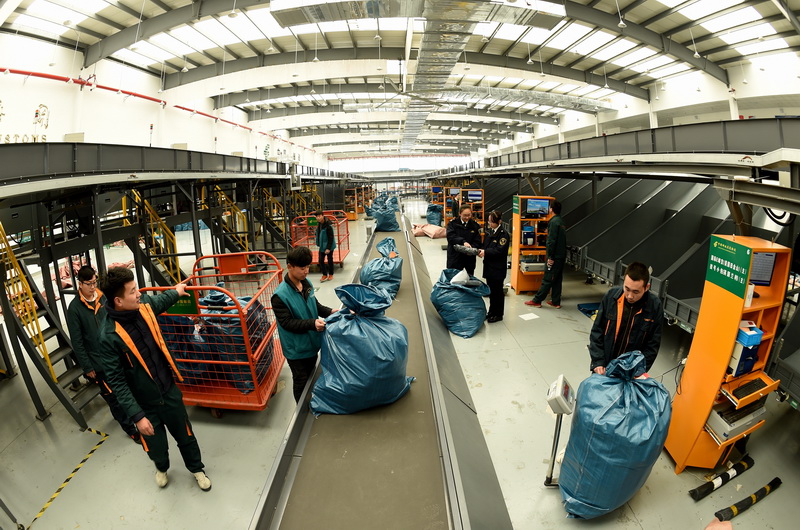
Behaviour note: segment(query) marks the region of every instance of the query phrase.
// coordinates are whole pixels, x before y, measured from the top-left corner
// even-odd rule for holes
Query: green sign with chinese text
[[[716,236],[712,236],[706,275],[706,280],[717,285],[741,298],[745,297],[752,252],[750,248],[732,241]]]

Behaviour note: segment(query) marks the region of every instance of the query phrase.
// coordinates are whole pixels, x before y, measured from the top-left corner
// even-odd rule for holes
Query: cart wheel
[[[211,408],[210,411],[213,418],[219,419],[223,417],[223,411],[219,409],[215,408]]]
[[[339,264],[340,269],[343,269],[343,262]]]

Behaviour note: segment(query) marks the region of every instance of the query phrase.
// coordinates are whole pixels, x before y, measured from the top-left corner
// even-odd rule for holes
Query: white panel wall
[[[83,132],[85,142],[170,147],[174,144],[186,144],[189,150],[224,153],[242,152],[246,157],[263,158],[264,147],[269,144],[271,153],[275,153],[277,142],[288,152],[287,159],[306,165],[327,168],[327,156],[287,142],[281,142],[257,132],[271,132],[255,126],[253,132],[214,119],[175,108],[177,104],[249,127],[246,113],[236,108],[213,110],[213,100],[206,97],[192,101],[174,101],[168,93],[159,94],[160,82],[159,78],[114,61],[102,61],[83,72],[79,69],[84,57],[80,52],[20,36],[0,34],[0,142],[42,141],[43,137],[49,142],[62,142],[66,134]],[[56,80],[24,75],[2,73],[6,68],[42,74],[86,79],[94,74],[99,85],[113,87],[111,91]],[[156,102],[114,92],[119,89],[168,101],[163,107]],[[45,105],[48,115],[47,123],[33,123],[37,110],[45,110],[39,105]]]

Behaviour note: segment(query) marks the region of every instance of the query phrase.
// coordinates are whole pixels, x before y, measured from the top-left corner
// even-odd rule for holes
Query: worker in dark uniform
[[[632,262],[626,269],[622,287],[613,287],[603,297],[590,333],[589,351],[591,359],[590,370],[602,375],[610,361],[629,351],[641,351],[645,358],[647,371],[651,368],[656,358],[660,346],[663,316],[662,304],[658,297],[650,292],[650,274],[648,268],[640,262]]]
[[[546,304],[557,309],[561,309],[562,283],[567,254],[566,229],[560,215],[561,211],[561,204],[557,201],[553,201],[550,206],[550,212],[552,216],[548,222],[546,246],[546,270],[539,290],[532,300],[524,302],[527,305],[539,308],[549,293],[552,299]]]
[[[211,481],[205,473],[199,446],[182,399],[182,394],[175,382],[183,379],[165,342],[155,317],[170,308],[186,293],[186,285],[180,282],[173,290],[167,290],[157,296],[142,295],[138,289],[132,272],[124,267],[109,268],[104,288],[109,299],[106,305],[107,318],[101,331],[101,362],[107,375],[107,380],[116,394],[120,404],[136,426],[142,438],[143,447],[156,467],[155,480],[158,486],[164,488],[168,483],[169,460],[167,430],[176,441],[185,465],[192,474],[203,491],[211,490]]]
[[[313,213],[316,217],[318,223],[316,231],[316,243],[319,249],[319,256],[318,263],[322,276],[319,282],[326,282],[334,279],[334,257],[333,253],[336,247],[336,240],[333,228],[330,222],[321,210],[318,210]]]
[[[106,318],[106,298],[97,286],[97,275],[91,266],[85,265],[80,268],[77,274],[78,286],[78,294],[69,305],[67,313],[67,322],[72,346],[84,375],[90,383],[99,387],[101,397],[106,401],[113,416],[129,437],[137,443],[141,443],[140,435],[135,426],[118,402],[106,380],[105,374],[100,363],[100,331]]]
[[[508,250],[510,240],[509,233],[501,226],[502,214],[498,211],[492,211],[487,218],[489,226],[483,248],[480,252],[479,256],[484,259],[483,275],[490,290],[490,303],[487,315],[487,321],[491,323],[503,320],[504,310],[504,294],[503,287],[507,273]]]
[[[472,208],[468,205],[462,205],[459,209],[459,217],[453,218],[447,226],[446,233],[448,243],[447,254],[447,268],[460,270],[464,268],[470,276],[474,275],[477,254],[469,255],[458,251],[455,247],[457,245],[475,249],[481,249],[482,241],[480,227],[477,222],[472,219]]]

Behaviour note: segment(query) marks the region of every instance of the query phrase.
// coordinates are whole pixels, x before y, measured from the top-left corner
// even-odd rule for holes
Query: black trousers
[[[301,359],[286,359],[292,373],[293,379],[293,393],[296,402],[298,403],[308,381],[313,375],[317,360],[317,353],[314,356]]]
[[[118,402],[115,395],[108,384],[105,379],[104,373],[96,370],[95,373],[95,378],[86,377],[90,383],[98,385],[101,397],[105,400],[111,412],[113,417],[127,434],[132,436],[136,434],[137,430],[135,426],[131,421]]]
[[[204,467],[202,462],[200,449],[182,400],[182,392],[174,385],[163,395],[161,404],[142,407],[145,415],[152,425],[155,431],[153,436],[142,435],[142,446],[159,471],[166,472],[170,466],[168,450],[167,430],[176,441],[185,465],[188,470],[193,473],[203,471]]]
[[[503,290],[504,278],[494,279],[486,278],[486,282],[490,289],[489,301],[490,301],[488,313],[488,316],[503,317],[504,313],[504,295]]]
[[[327,254],[324,253],[324,250],[320,250],[319,259],[319,263],[320,273],[323,275],[333,275],[334,271],[333,254],[333,249]],[[327,266],[325,261],[327,260]]]
[[[545,300],[548,294],[552,289],[551,299],[554,305],[561,305],[562,287],[562,283],[565,260],[554,260],[553,266],[545,272],[541,286],[539,290],[533,299],[534,302],[541,303]]]

